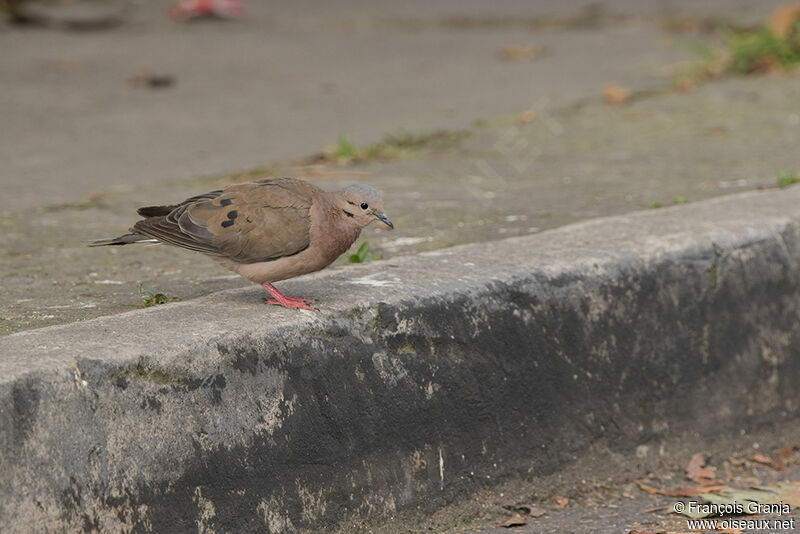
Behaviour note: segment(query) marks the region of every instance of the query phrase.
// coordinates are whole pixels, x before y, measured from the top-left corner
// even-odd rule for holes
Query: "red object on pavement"
[[[240,19],[244,17],[245,13],[245,8],[244,3],[239,0],[182,0],[173,4],[169,8],[169,14],[172,19],[176,21],[184,21],[204,17],[215,17],[229,19]]]

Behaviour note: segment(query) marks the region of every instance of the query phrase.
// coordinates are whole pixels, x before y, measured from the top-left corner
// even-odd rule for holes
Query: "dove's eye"
[[[362,210],[366,210],[370,207],[369,206],[366,202],[362,202],[360,205],[360,207]]]

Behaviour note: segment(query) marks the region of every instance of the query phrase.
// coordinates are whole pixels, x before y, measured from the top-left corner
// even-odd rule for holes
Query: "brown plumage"
[[[359,236],[361,229],[377,219],[394,228],[383,212],[383,203],[378,192],[370,186],[356,184],[337,192],[327,192],[303,180],[288,178],[278,178],[233,185],[190,198],[176,205],[142,207],[137,212],[144,218],[133,225],[131,233],[115,238],[92,241],[89,246],[120,245],[154,240],[207,254],[227,268],[264,287],[273,297],[270,302],[293,308],[310,309],[309,300],[283,296],[271,283],[323,269],[348,249]]]

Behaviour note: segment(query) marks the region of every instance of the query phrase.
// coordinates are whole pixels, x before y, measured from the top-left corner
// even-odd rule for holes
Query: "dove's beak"
[[[374,214],[376,218],[387,225],[390,229],[394,228],[393,224],[390,220],[386,215],[387,214],[375,212]]]

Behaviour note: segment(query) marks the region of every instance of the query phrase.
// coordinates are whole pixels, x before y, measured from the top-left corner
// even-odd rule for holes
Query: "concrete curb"
[[[800,187],[784,191],[749,193],[678,207],[592,221],[528,237],[460,247],[318,274],[283,284],[288,293],[317,298],[323,311],[310,315],[266,306],[259,288],[222,292],[205,298],[78,323],[25,332],[0,338],[0,527],[10,531],[191,531],[286,532],[328,526],[354,514],[379,515],[415,505],[437,506],[462,493],[510,475],[554,473],[593,440],[602,439],[625,450],[691,427],[709,434],[798,415],[800,272]]]

